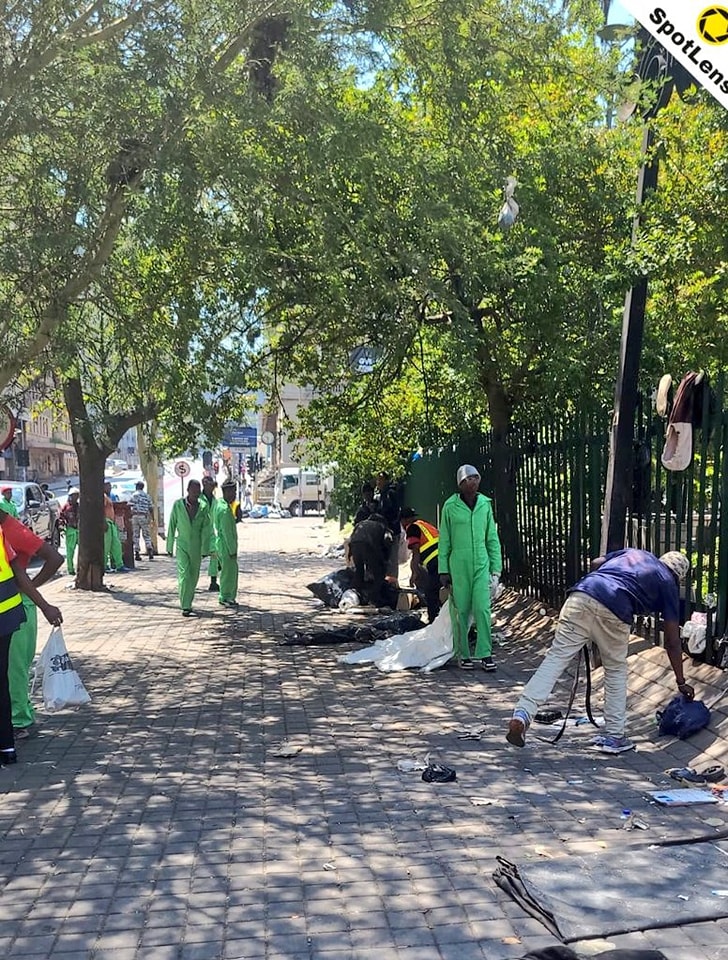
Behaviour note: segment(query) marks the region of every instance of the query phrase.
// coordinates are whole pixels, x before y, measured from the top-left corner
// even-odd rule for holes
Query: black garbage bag
[[[417,630],[423,629],[425,625],[420,617],[414,614],[404,612],[383,617],[375,618],[358,627],[353,638],[358,642],[369,642]]]
[[[590,956],[592,960],[667,960],[666,956],[662,951],[625,948],[620,948]],[[582,954],[577,954],[568,947],[559,945],[545,948],[528,953],[519,960],[586,960]]]
[[[664,710],[656,712],[656,718],[659,724],[659,734],[675,736],[681,739],[686,739],[701,730],[709,724],[711,715],[708,707],[701,701],[687,699],[683,695],[679,694],[672,699]]]
[[[345,567],[328,574],[316,581],[306,586],[315,596],[329,607],[338,608],[340,602],[345,591],[354,588],[354,572],[351,568]]]
[[[458,778],[454,769],[439,763],[431,763],[425,769],[422,774],[422,780],[426,782],[446,783],[455,781]]]

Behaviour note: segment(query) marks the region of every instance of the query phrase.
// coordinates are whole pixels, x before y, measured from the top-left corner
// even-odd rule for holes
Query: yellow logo
[[[705,9],[700,15],[697,22],[697,30],[702,39],[710,45],[721,45],[728,42],[728,8],[721,6],[712,6]]]

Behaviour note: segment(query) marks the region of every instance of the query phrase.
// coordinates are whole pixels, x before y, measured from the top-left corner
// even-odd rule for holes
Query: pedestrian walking
[[[219,603],[227,608],[238,609],[237,596],[239,572],[237,556],[238,543],[235,511],[237,487],[235,481],[225,481],[222,485],[222,498],[216,500],[213,509],[213,522],[215,538],[215,548],[219,571]]]
[[[635,617],[658,613],[663,617],[664,647],[675,676],[678,691],[689,700],[694,698],[694,688],[685,682],[679,624],[679,584],[686,580],[690,567],[688,559],[678,551],[669,551],[659,558],[644,550],[629,548],[609,553],[593,561],[591,571],[572,588],[561,610],[553,643],[540,666],[524,689],[510,720],[506,738],[514,746],[524,747],[526,731],[539,707],[550,695],[557,681],[572,659],[586,644],[595,643],[599,651],[604,672],[605,710],[605,733],[594,738],[592,744],[602,752],[615,754],[634,749],[634,743],[625,736],[628,667],[627,663],[630,629]]]
[[[202,479],[202,491],[201,495],[202,499],[206,501],[210,512],[211,523],[212,521],[214,508],[217,498],[215,492],[217,485],[215,478],[205,474]],[[219,565],[217,556],[213,554],[209,557],[208,568],[208,575],[210,579],[208,587],[209,592],[219,592],[218,576],[219,572]]]
[[[183,617],[191,617],[194,593],[199,579],[201,560],[210,554],[211,527],[210,518],[210,511],[206,500],[201,497],[201,486],[198,480],[190,480],[187,489],[187,496],[179,499],[173,504],[169,520],[166,540],[168,556],[176,555],[179,597]]]
[[[135,491],[130,498],[131,514],[135,560],[141,561],[141,556],[139,548],[141,535],[145,545],[147,556],[150,561],[154,559],[154,551],[151,534],[151,523],[153,519],[153,502],[150,496],[144,489],[144,481],[138,481],[135,485]]]
[[[116,523],[114,501],[119,499],[111,492],[111,483],[107,481],[104,485],[104,509],[106,524],[104,539],[104,562],[107,572],[126,573],[131,569],[124,566],[122,549],[118,527]]]
[[[21,592],[34,601],[50,624],[59,625],[63,618],[60,610],[46,602],[38,590],[30,581],[20,564],[12,547],[6,542],[0,525],[0,767],[16,763],[17,759],[12,719],[12,707],[8,674],[10,649],[13,635],[26,618]]]
[[[31,598],[23,594],[22,599],[26,620],[13,633],[9,654],[8,677],[12,711],[12,719],[15,740],[28,738],[32,733],[35,721],[35,713],[29,697],[29,673],[36,652],[37,640],[37,605]],[[53,545],[39,537],[18,520],[0,510],[0,522],[5,541],[15,552],[18,563],[25,572],[32,558],[39,558],[42,562],[42,566],[32,579],[32,584],[37,588],[50,580],[63,562],[63,557]]]
[[[79,505],[80,492],[78,487],[71,487],[68,492],[67,500],[61,509],[59,516],[59,526],[63,530],[65,539],[66,567],[69,575],[75,575],[75,553],[78,541]]]
[[[439,565],[440,579],[442,586],[451,586],[451,607],[455,653],[462,669],[472,669],[474,659],[480,662],[483,669],[489,672],[496,670],[492,655],[491,622],[491,596],[495,591],[502,569],[502,553],[490,499],[479,492],[480,474],[474,466],[467,464],[459,466],[456,477],[458,489],[444,504],[441,517],[439,547]],[[474,619],[477,636],[474,655],[471,655],[468,637],[471,615]]]

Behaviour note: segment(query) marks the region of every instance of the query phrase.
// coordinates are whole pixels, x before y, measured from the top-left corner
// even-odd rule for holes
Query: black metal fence
[[[504,578],[514,586],[558,608],[568,587],[588,570],[590,559],[599,555],[602,511],[608,454],[609,412],[582,411],[574,415],[555,416],[540,423],[516,426],[509,436],[506,469],[515,495],[517,531],[501,531],[504,546]],[[682,549],[692,560],[692,582],[685,598],[685,618],[696,608],[709,611],[719,636],[726,630],[728,591],[728,509],[721,508],[728,503],[728,412],[725,408],[723,377],[712,387],[705,383],[702,422],[693,434],[693,458],[687,469],[678,473],[665,469],[661,461],[667,422],[657,415],[651,398],[642,397],[635,423],[635,456],[631,501],[625,533],[627,543],[660,554],[671,549]],[[493,498],[497,518],[500,510],[492,485],[493,447],[491,436],[470,437],[448,449],[428,452],[411,464],[405,498],[427,518],[437,523],[442,502],[456,489],[455,474],[459,463],[473,463],[483,472],[482,490]],[[517,535],[518,550],[506,547],[514,538],[505,534]]]

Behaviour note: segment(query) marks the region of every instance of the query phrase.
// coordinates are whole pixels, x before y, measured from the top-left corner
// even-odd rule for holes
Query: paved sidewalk
[[[80,710],[39,717],[40,736],[19,745],[19,765],[0,770],[1,863],[0,956],[9,960],[142,960],[234,960],[242,958],[301,960],[502,960],[555,942],[541,925],[504,897],[490,878],[499,854],[515,861],[606,849],[662,837],[706,832],[728,824],[728,807],[665,810],[648,805],[643,791],[665,785],[664,768],[697,761],[724,762],[725,715],[717,714],[716,727],[687,744],[656,741],[652,708],[671,693],[659,650],[641,654],[633,666],[631,705],[639,751],[608,758],[587,749],[588,730],[569,731],[557,747],[532,739],[522,752],[506,746],[502,731],[511,706],[549,639],[550,619],[511,595],[500,605],[514,638],[496,652],[500,667],[495,675],[445,669],[432,675],[379,673],[372,668],[340,666],[335,658],[347,647],[290,647],[278,645],[284,623],[339,624],[345,615],[320,611],[304,585],[339,565],[320,556],[331,537],[314,518],[242,523],[240,612],[223,610],[201,576],[196,619],[182,619],[176,599],[173,562],[163,556],[125,576],[109,576],[110,594],[92,595],[65,590],[66,576],[43,591],[64,609],[66,641],[94,702]],[[610,944],[660,947],[671,960],[728,960],[728,920],[612,938]],[[435,786],[398,770],[396,760],[428,754],[457,768],[457,783]],[[649,822],[648,833],[621,831],[622,808],[639,811]],[[718,686],[724,678],[705,668],[687,674]],[[463,732],[483,727],[480,741],[458,739]]]

